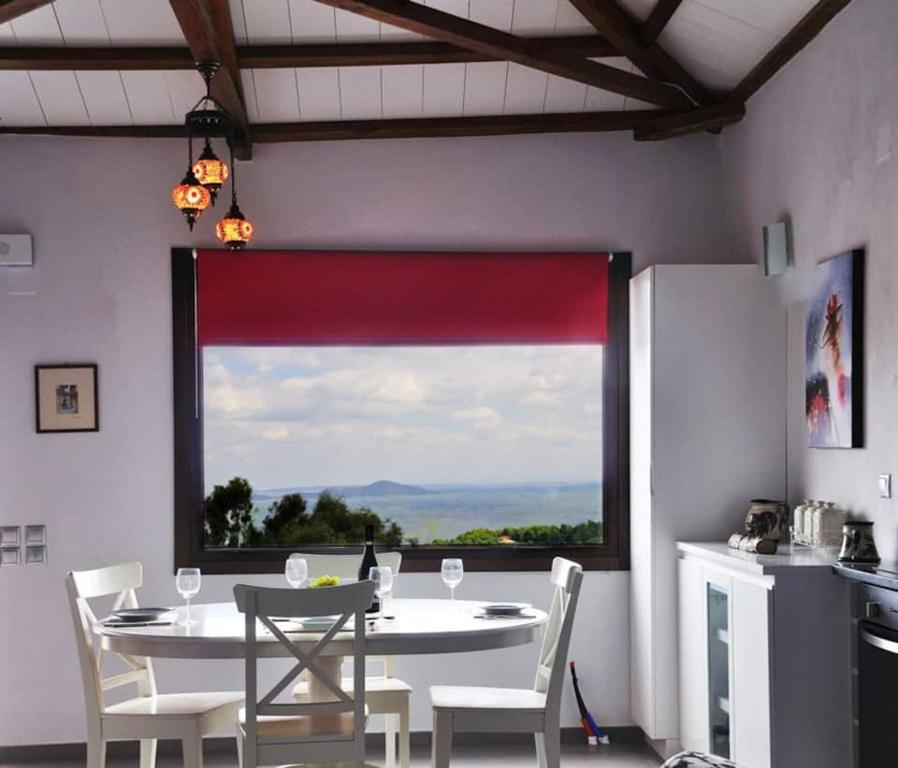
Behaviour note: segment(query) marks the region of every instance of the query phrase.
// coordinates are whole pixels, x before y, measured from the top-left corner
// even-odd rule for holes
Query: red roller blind
[[[198,251],[197,296],[198,340],[201,345],[386,345],[504,343],[604,343],[607,335],[608,253],[490,253],[263,251],[232,252],[213,250]]]

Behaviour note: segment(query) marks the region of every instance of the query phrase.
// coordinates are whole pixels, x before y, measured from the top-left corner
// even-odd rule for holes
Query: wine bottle
[[[367,580],[369,577],[370,569],[378,565],[375,553],[374,544],[374,526],[369,524],[365,528],[365,545],[362,559],[358,574],[359,581]],[[372,604],[366,611],[366,613],[375,613],[380,610],[379,599],[375,596]]]

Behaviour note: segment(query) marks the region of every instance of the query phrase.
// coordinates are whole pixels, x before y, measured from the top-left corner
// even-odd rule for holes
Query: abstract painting
[[[823,262],[817,267],[817,282],[807,308],[806,327],[806,417],[809,446],[817,448],[857,448],[862,446],[863,354],[863,250],[854,250]]]

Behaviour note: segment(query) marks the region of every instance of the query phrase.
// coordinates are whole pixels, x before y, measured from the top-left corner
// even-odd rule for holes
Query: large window
[[[245,272],[255,254],[242,254],[238,264],[229,253],[173,250],[176,434],[176,561],[219,572],[279,570],[287,551],[358,548],[366,524],[374,524],[380,545],[404,550],[404,570],[436,570],[443,555],[461,554],[470,570],[544,568],[554,554],[566,554],[593,568],[626,568],[626,286],[630,258],[588,255],[521,256],[465,255],[469,266],[411,280],[417,298],[399,303],[394,294],[407,268],[432,260],[431,270],[448,268],[438,255],[426,254],[417,262],[369,254],[353,266],[394,272],[378,307],[377,285],[343,310],[326,286],[332,282],[345,302],[345,284],[327,271],[333,261],[345,266],[344,254],[279,254],[268,263],[265,252],[256,252],[261,276],[255,285]],[[487,302],[440,310],[447,297],[426,286],[457,281],[477,292],[494,292]],[[288,272],[265,275],[264,270],[316,265],[317,290]],[[528,283],[527,271],[549,280],[568,264],[552,299],[551,284]],[[489,273],[497,265],[519,273],[510,283]],[[309,303],[337,318],[334,324],[308,312]],[[604,286],[588,270],[604,258]],[[297,291],[269,291],[267,286],[292,282]],[[507,305],[494,315],[493,303],[528,305],[519,312]],[[485,280],[470,281],[483,263]],[[577,283],[596,282],[591,294]]]

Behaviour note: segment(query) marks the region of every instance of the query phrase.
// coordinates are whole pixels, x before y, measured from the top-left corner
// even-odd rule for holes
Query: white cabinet
[[[677,572],[676,540],[688,539],[723,539],[742,526],[750,498],[784,498],[786,489],[785,376],[786,315],[755,265],[666,265],[649,268],[632,279],[630,288],[631,604],[631,716],[661,751],[673,750],[680,733],[678,709]]]
[[[848,593],[845,583],[830,571],[835,554],[785,548],[782,555],[765,557],[733,552],[723,544],[681,544],[680,548],[678,601],[681,737],[682,747],[728,757],[744,768],[844,768],[850,764],[850,643]]]

